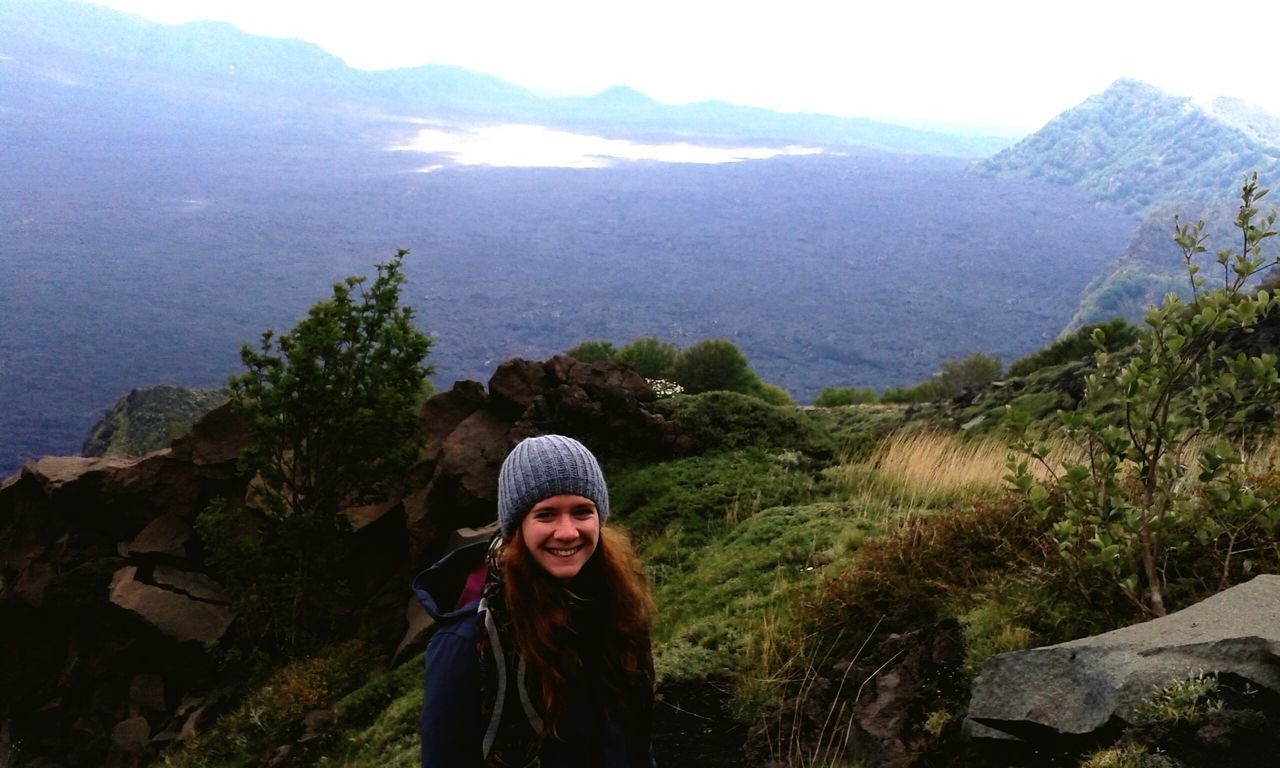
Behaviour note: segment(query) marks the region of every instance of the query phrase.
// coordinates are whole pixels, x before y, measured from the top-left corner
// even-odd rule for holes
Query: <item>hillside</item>
[[[1102,92],[1054,118],[1039,131],[979,164],[981,171],[1002,177],[1036,178],[1080,188],[1095,199],[1121,205],[1131,212],[1146,214],[1171,204],[1202,204],[1231,199],[1237,185],[1233,181],[1255,171],[1265,178],[1274,177],[1280,164],[1280,120],[1238,100],[1220,99],[1208,105],[1168,94],[1155,87],[1133,80],[1119,80]]]
[[[1143,619],[1106,573],[1057,551],[1052,524],[1002,492],[1007,449],[999,426],[1016,410],[1049,421],[1053,407],[1075,410],[1089,358],[1061,360],[958,401],[911,408],[876,406],[801,410],[722,391],[655,401],[643,380],[623,369],[558,359],[504,363],[485,387],[471,381],[430,400],[422,413],[428,444],[403,498],[353,510],[346,590],[325,597],[344,607],[313,652],[289,663],[279,658],[252,602],[234,596],[237,563],[210,559],[224,531],[259,531],[258,496],[234,459],[246,436],[228,408],[216,411],[165,452],[139,460],[47,459],[0,486],[0,551],[8,579],[0,593],[0,620],[27,630],[0,636],[9,663],[0,668],[0,703],[25,765],[101,764],[187,768],[280,763],[366,768],[415,765],[425,626],[405,591],[410,576],[447,546],[451,530],[485,523],[494,513],[497,459],[516,436],[535,431],[571,431],[605,457],[613,511],[642,552],[659,601],[654,636],[659,685],[654,741],[660,764],[672,766],[813,765],[813,754],[863,765],[1042,766],[1048,750],[1073,767],[1114,733],[1087,744],[962,738],[962,722],[974,676],[991,655],[1104,631]],[[1276,520],[1260,532],[1243,525],[1229,534],[1258,536],[1255,559],[1225,568],[1229,584],[1276,571]],[[1263,441],[1250,459],[1264,503],[1275,504],[1274,445],[1264,439],[1275,414],[1250,434]],[[1222,764],[1189,760],[1198,742],[1173,722],[1146,733],[1190,768]],[[1226,530],[1171,557],[1169,567],[1218,565]],[[1228,340],[1248,355],[1274,347],[1280,325],[1273,315],[1254,331]],[[1238,720],[1274,717],[1270,693],[1221,706]],[[1180,578],[1170,596],[1184,606],[1215,590],[1201,580]],[[214,528],[205,501],[215,493],[229,505],[233,527]],[[1214,760],[1257,757],[1256,741],[1218,745]],[[259,585],[280,576],[243,563]],[[831,741],[831,726],[859,736]]]
[[[219,390],[195,390],[167,385],[157,386],[133,390],[118,401],[90,431],[81,450],[81,455],[89,457],[114,456],[141,456],[166,447],[174,440],[190,431],[194,423],[210,411],[228,401],[226,393]]]
[[[160,382],[198,388],[219,387],[239,366],[237,349],[269,327],[290,327],[323,287],[408,246],[409,295],[438,343],[433,358],[441,390],[457,379],[480,379],[509,356],[545,357],[592,337],[620,342],[653,334],[683,345],[714,335],[735,340],[762,375],[806,401],[831,383],[886,388],[919,380],[946,358],[981,348],[1009,360],[1045,344],[1068,321],[1086,284],[1121,248],[1133,221],[1123,212],[1094,205],[1076,191],[1041,182],[974,177],[964,157],[892,153],[848,145],[806,144],[809,154],[713,164],[616,159],[586,168],[473,165],[446,150],[403,151],[425,128],[479,144],[480,100],[523,120],[527,96],[462,72],[357,73],[301,42],[260,40],[224,27],[165,27],[106,12],[63,18],[83,5],[6,1],[0,85],[6,96],[0,155],[0,270],[22,290],[0,292],[0,343],[7,366],[0,382],[1,475],[40,455],[74,453],[90,428],[123,393]],[[867,127],[813,116],[780,116],[719,106],[687,108],[714,137],[672,136],[645,122],[642,142],[681,142],[713,149],[812,123],[816,135]],[[616,90],[585,101],[618,114],[588,125],[584,104],[564,109],[578,132],[648,119],[648,98]],[[208,32],[233,56],[197,42]],[[721,114],[749,114],[743,123],[719,122]],[[748,149],[778,149],[772,138]]]
[[[1092,280],[1065,331],[1118,316],[1138,322],[1147,306],[1159,303],[1167,291],[1186,291],[1177,252],[1171,241],[1175,214],[1184,222],[1223,221],[1222,211],[1230,209],[1241,179],[1256,171],[1263,180],[1280,178],[1280,119],[1237,99],[1219,98],[1207,104],[1169,94],[1136,80],[1122,80],[1053,119],[1043,129],[979,164],[980,171],[1002,178],[1034,178],[1077,188],[1098,202],[1120,205],[1143,218],[1116,262]],[[1211,253],[1232,244],[1221,229],[1210,231],[1209,249]]]

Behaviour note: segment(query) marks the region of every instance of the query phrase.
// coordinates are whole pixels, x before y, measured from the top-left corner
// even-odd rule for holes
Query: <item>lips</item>
[[[547,551],[556,556],[562,558],[567,558],[571,557],[577,553],[582,549],[582,544],[575,547],[563,549],[555,548],[547,548]]]

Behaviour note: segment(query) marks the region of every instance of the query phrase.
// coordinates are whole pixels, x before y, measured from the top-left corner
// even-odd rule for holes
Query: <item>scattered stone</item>
[[[181,557],[186,556],[186,546],[193,534],[192,525],[176,514],[168,513],[155,518],[133,540],[120,543],[118,547],[119,554],[123,557],[129,557],[134,555],[157,554]]]
[[[1280,694],[1280,576],[1265,574],[1170,615],[1108,633],[1047,647],[999,655],[990,660],[974,683],[968,717],[975,722],[1021,738],[1090,734],[1115,720],[1128,722],[1135,707],[1166,682],[1198,672],[1235,675],[1257,687]]]
[[[234,613],[227,607],[194,599],[178,592],[143,583],[135,579],[137,567],[127,566],[117,571],[110,587],[109,598],[110,602],[140,617],[163,635],[179,642],[212,643],[221,638],[234,620]]]
[[[225,605],[230,602],[222,586],[206,574],[194,571],[185,571],[158,564],[153,570],[152,579],[157,585],[186,595],[197,600]]]

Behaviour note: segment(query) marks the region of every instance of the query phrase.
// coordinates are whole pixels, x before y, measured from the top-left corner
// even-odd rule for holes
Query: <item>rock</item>
[[[976,723],[1023,738],[1089,734],[1115,721],[1128,721],[1134,708],[1161,685],[1196,672],[1230,674],[1268,691],[1280,693],[1280,576],[1266,574],[1168,616],[1093,637],[1032,650],[1001,654],[990,660],[974,683],[968,717]]]
[[[422,415],[423,429],[426,439],[423,449],[423,457],[434,456],[439,452],[443,438],[451,432],[467,417],[484,407],[488,400],[483,385],[475,381],[458,381],[449,391],[433,396],[424,404]]]
[[[109,592],[110,602],[140,617],[163,635],[178,642],[193,642],[206,643],[215,642],[222,637],[234,619],[232,611],[223,605],[203,601],[183,593],[144,583],[135,579],[137,567],[125,566],[115,573]],[[192,580],[183,583],[198,591],[205,585]]]
[[[194,534],[190,523],[176,514],[169,513],[160,516],[151,521],[133,540],[120,543],[117,549],[122,557],[144,554],[159,554],[182,558],[186,553],[186,545]]]
[[[149,741],[151,733],[149,724],[145,718],[138,716],[117,723],[111,730],[111,744],[105,764],[107,768],[131,768],[139,764],[139,760]]]
[[[171,567],[160,565],[153,568],[152,579],[157,585],[173,591],[179,592],[196,600],[224,605],[229,604],[229,599],[222,587],[210,577],[200,572],[178,570]]]
[[[164,681],[159,675],[151,674],[140,674],[134,676],[129,686],[129,696],[131,707],[135,712],[145,710],[157,713],[166,711]]]
[[[22,474],[33,476],[49,491],[59,490],[65,486],[80,480],[83,476],[94,473],[99,473],[114,469],[126,469],[134,466],[138,460],[119,458],[57,457],[44,457],[27,463],[22,468]]]
[[[173,459],[198,466],[207,465],[226,465],[233,468],[242,450],[248,443],[248,434],[246,422],[236,411],[233,404],[229,403],[212,410],[196,423],[189,434],[175,440],[170,447],[170,455]]]
[[[501,364],[489,380],[489,393],[515,413],[521,413],[526,409],[548,388],[547,373],[542,363],[518,358],[513,358]]]
[[[178,737],[180,741],[188,741],[196,737],[200,732],[205,711],[203,704],[203,698],[194,700],[200,703],[186,715]],[[177,714],[182,715],[182,708],[180,707]]]

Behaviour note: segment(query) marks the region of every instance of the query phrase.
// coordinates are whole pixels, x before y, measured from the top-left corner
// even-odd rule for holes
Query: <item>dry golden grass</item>
[[[908,513],[944,505],[966,498],[994,495],[1004,486],[1009,450],[1007,443],[996,438],[966,439],[961,435],[933,430],[891,435],[881,442],[866,461],[841,465],[832,471],[834,478],[848,491],[861,497],[876,497]],[[1048,462],[1056,471],[1065,457],[1074,456],[1077,452],[1070,444],[1060,441],[1051,444]],[[1048,479],[1049,470],[1043,466],[1031,466],[1031,472]]]

